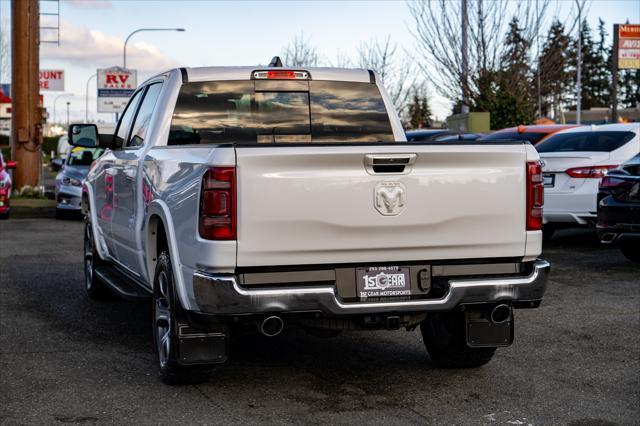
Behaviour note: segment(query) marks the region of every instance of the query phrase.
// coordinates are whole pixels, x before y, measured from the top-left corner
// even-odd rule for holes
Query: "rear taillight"
[[[201,238],[212,240],[232,240],[236,239],[236,180],[234,167],[215,167],[210,169],[203,175],[201,194],[199,218],[199,233]]]
[[[604,177],[609,170],[614,169],[618,167],[617,165],[603,165],[601,166],[592,166],[571,168],[566,170],[565,173],[574,178],[593,178],[600,179]]]
[[[616,177],[616,175],[608,175],[604,177],[600,183],[600,188],[613,188],[622,186],[632,183],[630,182]]]
[[[542,230],[542,224],[544,197],[544,191],[541,164],[537,161],[532,162],[527,162],[527,207],[526,205],[527,216],[526,221],[527,223],[526,230]]]

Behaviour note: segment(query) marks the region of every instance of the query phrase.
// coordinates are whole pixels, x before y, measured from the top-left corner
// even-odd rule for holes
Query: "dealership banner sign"
[[[64,91],[64,70],[39,70],[39,83],[40,91]]]
[[[618,27],[618,69],[640,69],[640,25],[619,24]]]
[[[121,113],[124,109],[129,99],[134,92],[137,86],[137,70],[127,69],[119,67],[114,67],[106,69],[97,69],[97,111],[101,113]]]

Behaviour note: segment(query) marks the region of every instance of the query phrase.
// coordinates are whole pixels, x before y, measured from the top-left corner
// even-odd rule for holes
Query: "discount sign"
[[[97,69],[97,98],[98,100],[97,111],[103,113],[119,113],[123,111],[129,99],[134,92],[137,86],[137,74],[136,70],[113,67],[114,68],[102,69]]]
[[[64,70],[39,70],[39,83],[40,91],[64,91]]]

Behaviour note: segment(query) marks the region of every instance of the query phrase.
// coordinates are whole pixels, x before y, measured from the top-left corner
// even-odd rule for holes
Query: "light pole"
[[[93,73],[87,80],[86,84],[85,101],[85,122],[88,123],[88,98],[89,84],[91,80],[97,76],[97,73]]]
[[[57,100],[62,97],[71,96],[75,96],[71,93],[64,93],[59,95],[54,98],[53,107],[53,122],[56,123],[56,108]]]
[[[68,127],[70,122],[69,117],[69,111],[70,105],[70,101],[68,101],[66,102],[67,110],[67,118],[66,123],[67,121],[67,127]]]
[[[581,48],[582,46],[582,8],[585,4],[579,0],[576,0],[578,11],[578,44],[577,49],[578,53],[577,62],[577,66],[576,105],[576,124],[581,125],[581,78],[582,56]]]
[[[130,33],[125,40],[123,52],[123,67],[126,68],[126,54],[127,44],[130,38],[135,34],[139,32],[146,31],[172,31],[183,32],[186,30],[183,28],[140,28]]]

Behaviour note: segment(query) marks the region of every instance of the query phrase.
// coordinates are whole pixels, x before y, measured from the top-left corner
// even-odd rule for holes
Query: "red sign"
[[[64,70],[39,70],[39,82],[41,91],[64,91]]]

